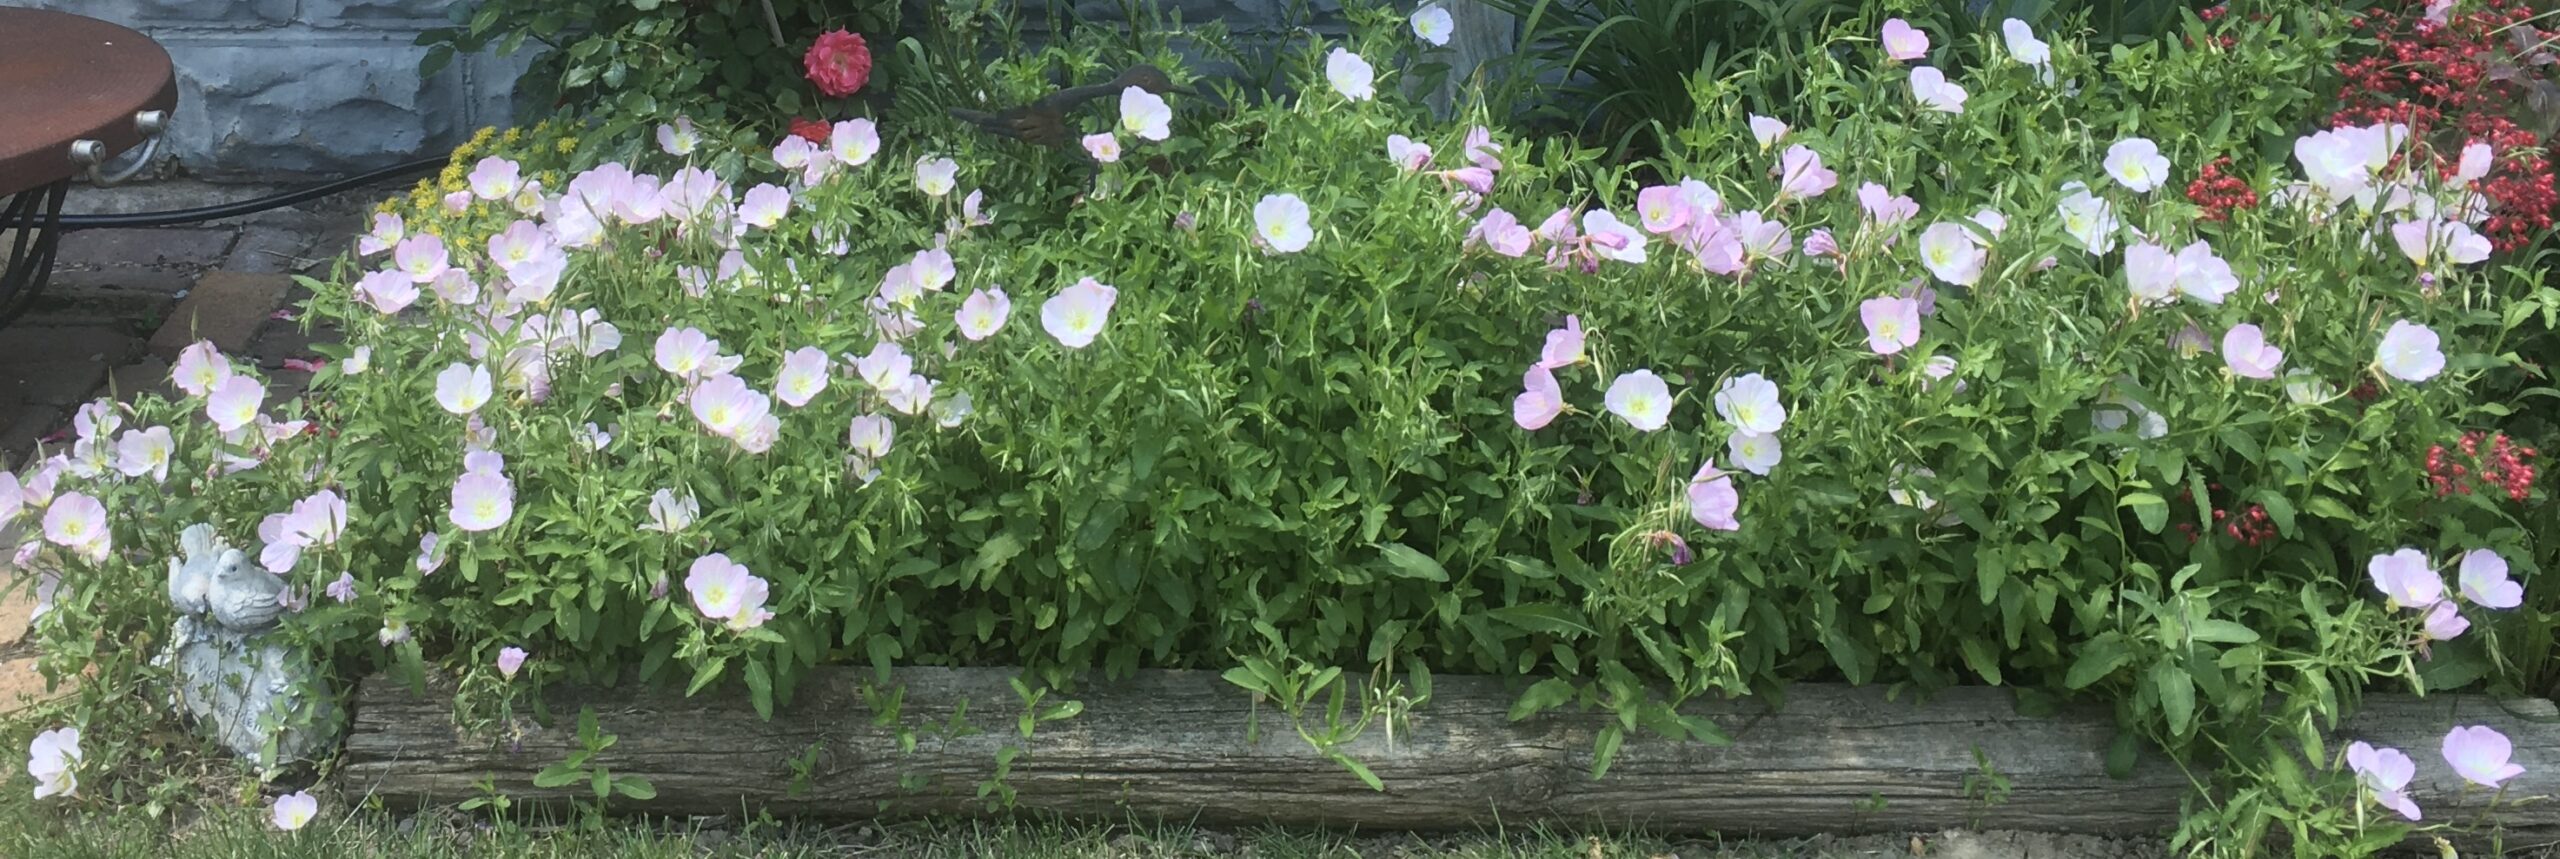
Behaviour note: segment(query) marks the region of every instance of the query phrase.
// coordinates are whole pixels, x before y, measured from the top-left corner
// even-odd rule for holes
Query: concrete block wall
[[[426,48],[412,44],[421,31],[446,25],[449,8],[468,0],[3,0],[100,18],[140,30],[168,49],[179,73],[180,99],[163,147],[174,168],[159,171],[218,181],[281,182],[346,175],[448,150],[481,126],[509,124],[514,117],[514,84],[531,57],[465,56],[429,78],[416,74]],[[1271,48],[1290,39],[1291,8],[1304,9],[1299,24],[1329,36],[1344,32],[1340,0],[1158,0],[1185,22],[1223,21],[1242,42]],[[1507,49],[1509,19],[1469,0],[1444,0],[1460,20],[1459,65],[1470,69],[1495,42]],[[1072,0],[1064,6],[1086,25],[1112,27],[1123,15],[1120,0]],[[1044,1],[1018,0],[1016,8],[1034,37],[1047,30]],[[1210,74],[1236,73],[1210,61],[1200,71]]]
[[[448,0],[10,0],[97,18],[135,28],[167,48],[177,69],[181,97],[163,145],[179,172],[206,179],[268,181],[345,175],[448,149],[482,125],[506,125],[512,117],[514,83],[526,57],[463,56],[433,77],[420,78],[417,65],[427,49],[413,44],[418,32],[445,24]]]

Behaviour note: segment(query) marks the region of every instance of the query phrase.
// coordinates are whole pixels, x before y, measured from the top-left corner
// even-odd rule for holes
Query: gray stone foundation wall
[[[168,49],[178,72],[180,94],[155,177],[182,175],[221,182],[283,183],[343,176],[449,150],[481,126],[509,125],[514,117],[514,84],[531,54],[463,56],[430,78],[417,74],[426,48],[413,44],[419,32],[446,25],[448,10],[469,0],[0,0],[81,14],[136,28]],[[1223,20],[1243,45],[1266,53],[1295,36],[1293,25],[1331,36],[1344,31],[1339,0],[1156,0],[1185,22]],[[1465,70],[1510,40],[1510,20],[1468,0],[1444,0],[1459,19],[1459,39],[1452,44],[1454,64]],[[1087,26],[1120,27],[1123,8],[1117,0],[1067,0],[1059,4]],[[1049,33],[1044,0],[1017,0],[1016,8],[1034,39]],[[1234,76],[1242,70],[1209,61],[1201,72]]]
[[[418,32],[445,24],[449,0],[9,0],[115,22],[148,35],[167,49],[178,71],[180,100],[169,126],[161,175],[177,172],[208,179],[269,181],[344,175],[450,149],[481,125],[506,125],[512,118],[513,84],[525,57],[463,56],[433,77],[420,78],[418,62],[427,49],[413,44]]]

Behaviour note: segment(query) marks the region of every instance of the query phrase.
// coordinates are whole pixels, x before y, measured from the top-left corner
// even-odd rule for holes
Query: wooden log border
[[[588,785],[537,789],[532,775],[580,749],[575,716],[590,706],[616,742],[596,763],[654,784],[651,801],[616,800],[614,809],[669,814],[720,814],[754,810],[821,818],[983,813],[1001,749],[1022,746],[1004,780],[1017,809],[1088,818],[1428,830],[1530,822],[1772,836],[1984,828],[2120,835],[2166,833],[2195,788],[2173,765],[2152,753],[2124,780],[2107,776],[2104,757],[2116,730],[2107,709],[2076,705],[2044,718],[2019,715],[2007,690],[1956,687],[1920,703],[1890,700],[1882,688],[1797,684],[1777,711],[1756,700],[1702,701],[1683,709],[1710,717],[1735,739],[1727,748],[1631,734],[1604,779],[1589,778],[1596,734],[1614,715],[1555,711],[1514,723],[1507,715],[1520,687],[1493,677],[1444,677],[1393,738],[1374,727],[1340,748],[1384,781],[1376,791],[1298,736],[1285,716],[1207,671],[1153,671],[1076,690],[1081,715],[1040,725],[1026,744],[1015,727],[1024,710],[1008,669],[900,668],[885,687],[869,669],[819,669],[801,681],[795,700],[766,721],[734,690],[688,698],[671,689],[552,688],[545,699],[555,725],[519,724],[507,738],[463,737],[454,727],[450,687],[418,693],[379,676],[361,684],[339,773],[344,789],[403,808],[478,797],[483,781],[520,802],[555,803],[590,795]],[[2498,797],[2493,812],[2508,847],[2560,841],[2560,713],[2550,701],[2371,694],[2333,736],[2401,748],[2420,763],[2413,795],[2431,820],[2489,820],[2491,792],[2465,788],[2438,753],[2450,725],[2488,724],[2512,738],[2525,773]],[[893,687],[902,693],[893,725],[882,728],[870,700]]]

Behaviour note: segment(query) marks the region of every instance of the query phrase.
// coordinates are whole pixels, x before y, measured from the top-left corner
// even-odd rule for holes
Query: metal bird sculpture
[[[1068,114],[1085,103],[1117,95],[1132,86],[1157,94],[1189,92],[1186,88],[1176,87],[1164,70],[1144,64],[1127,68],[1110,82],[1062,88],[1027,104],[992,113],[957,107],[948,110],[952,117],[968,122],[991,134],[1043,146],[1072,147],[1082,135],[1067,123]]]

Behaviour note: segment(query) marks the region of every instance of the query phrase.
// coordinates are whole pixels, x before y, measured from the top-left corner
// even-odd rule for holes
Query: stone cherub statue
[[[285,581],[253,564],[240,549],[220,543],[211,524],[198,522],[180,535],[181,558],[169,559],[168,594],[179,614],[159,663],[173,672],[178,706],[212,730],[225,747],[265,768],[317,757],[335,741],[342,717],[334,695],[307,656],[268,636],[284,612]],[[273,758],[266,753],[270,738],[275,742]]]

